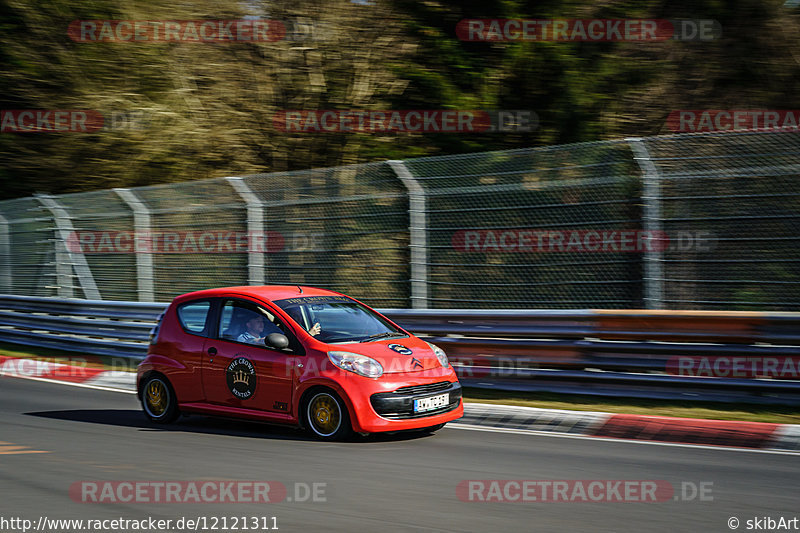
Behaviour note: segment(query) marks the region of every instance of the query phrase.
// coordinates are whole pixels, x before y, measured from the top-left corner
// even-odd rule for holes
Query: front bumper
[[[349,376],[347,394],[352,406],[351,414],[354,430],[367,433],[421,429],[434,426],[455,420],[463,416],[463,404],[461,396],[461,387],[453,370],[434,369],[418,372],[411,375],[385,375],[383,379],[373,381],[353,375]],[[449,404],[437,409],[415,414],[413,410],[414,400],[443,394],[450,393]],[[358,382],[360,387],[353,387],[354,382]]]
[[[391,392],[373,394],[370,398],[371,405],[376,414],[384,418],[392,420],[404,420],[425,418],[450,412],[458,408],[461,402],[462,394],[461,385],[457,382],[442,381],[437,383],[415,386],[406,386]],[[421,412],[414,412],[414,401],[440,395],[449,394],[449,404],[432,410]]]

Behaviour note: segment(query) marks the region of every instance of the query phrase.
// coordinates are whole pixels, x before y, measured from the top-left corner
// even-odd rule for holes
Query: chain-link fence
[[[653,270],[650,282],[654,302],[673,309],[800,310],[800,181],[800,131],[665,136],[643,139],[649,158],[654,164],[645,180],[652,180],[651,220],[668,235],[683,232],[690,235],[707,234],[710,240],[707,246],[675,245],[654,257],[660,267]]]
[[[177,294],[202,288],[250,284],[304,284],[339,290],[382,308],[547,308],[800,309],[800,262],[796,245],[800,226],[800,135],[795,132],[749,132],[670,136],[427,158],[56,196],[42,196],[0,202],[0,294],[150,301],[167,301]]]
[[[642,299],[641,254],[610,250],[589,251],[584,245],[566,246],[569,237],[579,232],[621,229],[635,230],[641,227],[638,179],[639,172],[626,142],[600,142],[537,149],[418,159],[406,162],[407,167],[423,186],[427,204],[428,295],[431,306],[440,308],[523,307],[640,307]],[[577,235],[583,242],[584,232]],[[553,241],[560,236],[561,244]]]

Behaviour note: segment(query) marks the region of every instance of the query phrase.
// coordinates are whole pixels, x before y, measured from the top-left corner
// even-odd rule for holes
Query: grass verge
[[[590,395],[571,395],[542,392],[512,392],[464,387],[463,392],[465,401],[534,407],[540,408],[585,411],[596,411],[616,413],[708,419],[800,424],[800,407],[794,406],[714,402],[654,400],[618,397],[601,397]]]

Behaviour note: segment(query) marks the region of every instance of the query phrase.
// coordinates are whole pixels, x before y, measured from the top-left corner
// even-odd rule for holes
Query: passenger
[[[285,310],[290,316],[297,324],[302,326],[304,322],[302,312],[299,307],[292,307]],[[319,322],[316,322],[308,331],[309,335],[316,336],[321,332],[321,328]]]

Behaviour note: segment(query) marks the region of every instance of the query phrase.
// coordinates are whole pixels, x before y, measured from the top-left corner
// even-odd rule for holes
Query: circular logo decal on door
[[[392,350],[403,355],[410,355],[413,353],[412,350],[402,345],[398,344],[390,344],[386,345]]]
[[[226,372],[227,385],[232,394],[238,398],[244,400],[253,396],[256,388],[256,374],[254,366],[249,360],[243,357],[236,357],[228,366]]]

